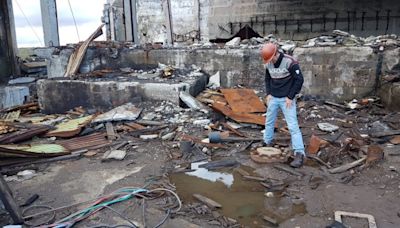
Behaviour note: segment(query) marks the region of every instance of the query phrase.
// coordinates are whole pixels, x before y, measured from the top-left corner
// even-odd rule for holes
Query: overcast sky
[[[41,20],[40,0],[13,0],[13,5],[17,39],[18,47],[33,47],[44,46],[43,41],[43,32]],[[70,1],[77,25],[80,39],[82,41],[89,37],[101,23],[101,19],[102,13],[106,0],[70,0]],[[61,46],[69,43],[75,43],[79,41],[70,9],[67,0],[56,0],[58,17],[59,33]],[[24,13],[32,26],[35,33],[34,33],[23,15]],[[105,39],[103,35],[96,40]],[[22,8],[23,14],[21,11]]]

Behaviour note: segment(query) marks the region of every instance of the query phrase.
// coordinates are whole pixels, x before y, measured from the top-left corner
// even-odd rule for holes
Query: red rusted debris
[[[85,149],[93,149],[103,147],[110,144],[110,141],[106,139],[106,134],[104,133],[96,133],[89,135],[80,137],[76,137],[68,140],[58,141],[57,140],[57,144],[61,145],[71,151],[75,151]]]
[[[380,146],[376,145],[371,145],[368,147],[366,163],[368,165],[381,160],[383,159],[384,155],[383,149]]]
[[[233,112],[238,113],[262,113],[266,112],[266,107],[255,93],[253,89],[220,89],[223,94],[229,105],[233,111]]]
[[[260,125],[265,125],[265,117],[260,115],[248,113],[236,113],[229,107],[225,105],[223,105],[219,103],[214,103],[212,106],[213,108],[234,120],[238,122],[247,123],[252,123]]]
[[[390,143],[395,144],[395,145],[400,144],[400,135],[398,135],[394,137],[390,140]]]
[[[316,154],[322,146],[326,146],[328,143],[328,142],[314,135],[312,135],[310,139],[310,141],[307,148],[307,152],[311,154]]]

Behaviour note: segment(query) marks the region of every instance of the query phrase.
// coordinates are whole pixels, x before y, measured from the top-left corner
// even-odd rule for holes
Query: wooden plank
[[[355,161],[338,167],[331,169],[328,170],[330,174],[331,172],[332,174],[344,172],[350,169],[362,164],[367,158],[368,157],[364,157]]]
[[[15,225],[16,224],[23,224],[24,220],[20,209],[16,203],[7,184],[2,175],[0,175],[0,199],[3,203],[5,208],[9,213]]]
[[[76,74],[78,71],[81,63],[86,53],[86,51],[90,43],[95,39],[101,35],[102,35],[102,27],[105,25],[103,24],[96,29],[94,33],[92,33],[90,37],[81,44],[78,49],[75,50],[70,57],[69,60],[66,71],[64,77],[69,77]]]
[[[262,112],[262,113],[266,112],[266,107],[255,93],[253,89],[221,89],[221,91],[226,99],[233,112],[238,113],[251,113]]]
[[[206,197],[199,194],[193,194],[193,197],[205,204],[212,209],[217,208],[222,208],[222,205],[215,201],[211,199]]]
[[[388,130],[390,131],[376,132],[371,134],[372,137],[377,137],[377,138],[381,137],[390,136],[396,135],[400,135],[400,130]]]
[[[280,164],[276,164],[275,166],[274,164],[274,168],[278,170],[286,172],[293,175],[301,177],[305,175],[297,171],[295,171],[295,170],[291,168]]]
[[[114,130],[114,128],[111,122],[107,122],[105,126],[106,126],[107,138],[110,140],[114,140],[118,138]]]

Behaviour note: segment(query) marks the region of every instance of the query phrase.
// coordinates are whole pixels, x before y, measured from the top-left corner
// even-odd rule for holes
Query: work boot
[[[299,168],[303,165],[304,159],[304,155],[301,153],[295,153],[295,157],[293,161],[290,164],[291,167],[295,168]]]

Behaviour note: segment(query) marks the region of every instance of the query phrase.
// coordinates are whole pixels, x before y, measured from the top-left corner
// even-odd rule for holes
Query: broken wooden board
[[[213,200],[199,194],[193,194],[193,197],[198,200],[205,204],[212,209],[217,208],[222,208],[222,205]]]
[[[91,121],[94,117],[94,115],[90,115],[88,116],[79,118],[66,121],[55,126],[56,128],[57,129],[51,131],[46,134],[46,136],[52,137],[53,136],[66,138],[74,136],[80,133],[81,129]]]
[[[103,34],[102,29],[102,27],[105,25],[103,24],[96,29],[94,33],[92,33],[90,37],[81,44],[70,56],[66,71],[64,77],[69,77],[76,74],[78,71],[81,63],[85,55],[87,49],[89,45],[92,41],[98,37]]]
[[[35,145],[1,145],[0,148],[0,157],[41,157],[58,156],[67,154],[71,153],[66,148],[60,145],[56,144],[37,144]]]
[[[366,156],[362,158],[350,163],[334,168],[328,170],[328,172],[332,174],[344,172],[350,169],[362,164],[367,158]]]
[[[212,106],[212,108],[222,113],[226,116],[238,122],[245,123],[251,123],[260,125],[264,126],[265,124],[265,118],[264,116],[250,113],[235,113],[232,109],[225,105],[218,103],[213,103]]]
[[[266,107],[255,93],[253,89],[221,89],[221,91],[234,113],[265,113],[266,111]]]
[[[0,144],[8,144],[15,143],[23,141],[30,139],[35,136],[43,134],[49,130],[51,129],[51,127],[43,125],[37,125],[39,126],[34,126],[27,129],[23,129],[4,136],[0,137]]]

